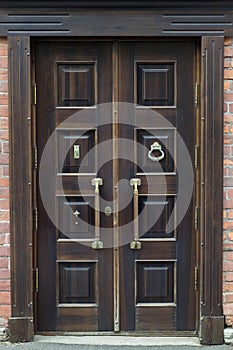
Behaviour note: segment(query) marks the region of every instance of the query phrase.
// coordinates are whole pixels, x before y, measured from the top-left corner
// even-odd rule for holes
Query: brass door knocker
[[[160,145],[159,142],[155,141],[157,142],[155,142],[150,146],[150,150],[148,152],[148,157],[150,160],[158,162],[162,160],[163,158],[164,160],[165,155],[164,151],[162,149],[161,143]],[[158,156],[153,155],[154,150],[155,151],[162,153]]]

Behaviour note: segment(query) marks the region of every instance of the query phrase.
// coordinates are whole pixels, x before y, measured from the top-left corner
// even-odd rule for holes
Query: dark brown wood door
[[[37,97],[36,135],[38,151],[39,168],[37,182],[37,197],[39,221],[37,236],[37,263],[39,274],[39,287],[37,295],[38,315],[38,331],[194,331],[196,319],[194,202],[191,196],[181,222],[177,224],[183,212],[179,187],[190,185],[190,181],[185,182],[178,170],[182,170],[183,154],[178,139],[182,139],[192,162],[194,157],[195,137],[195,108],[194,93],[195,71],[195,44],[191,42],[44,42],[38,42],[35,46]],[[119,189],[121,180],[125,181],[125,192]],[[192,175],[187,168],[187,177]],[[167,229],[168,221],[171,229]]]
[[[194,204],[190,197],[190,202],[185,204],[191,185],[192,167],[187,158],[193,162],[195,139],[195,104],[194,92],[195,80],[195,44],[188,42],[165,42],[161,43],[121,43],[119,49],[119,100],[132,103],[129,108],[130,121],[127,126],[120,126],[119,138],[133,140],[135,145],[131,152],[131,162],[122,159],[119,178],[139,179],[138,193],[127,211],[120,214],[120,228],[138,216],[131,229],[131,242],[138,241],[139,246],[132,249],[127,245],[123,245],[120,250],[120,284],[121,288],[120,309],[120,318],[121,328],[125,330],[154,331],[194,330],[196,309],[195,300],[195,255]],[[181,212],[187,204],[187,213]],[[186,159],[184,146],[189,154]],[[119,111],[121,123],[124,118]],[[120,147],[126,147],[121,141]],[[180,191],[184,191],[181,200]]]

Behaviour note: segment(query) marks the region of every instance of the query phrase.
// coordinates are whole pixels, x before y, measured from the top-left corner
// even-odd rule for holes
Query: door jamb
[[[200,343],[205,344],[223,344],[224,340],[223,332],[224,326],[224,318],[222,310],[222,225],[223,157],[223,58],[224,36],[208,37],[202,37],[201,53],[202,79],[201,135],[201,199],[200,252],[201,256],[200,263]],[[30,36],[9,36],[9,101],[10,123],[10,172],[11,184],[10,188],[11,212],[10,220],[11,224],[11,248],[12,314],[9,320],[10,338],[11,342],[28,341],[34,340],[33,283],[33,249],[32,216],[33,207],[31,186],[32,182],[31,103]],[[216,144],[218,149],[217,154],[213,159],[212,155],[216,154],[215,150]],[[210,260],[212,264],[212,268],[207,264]]]

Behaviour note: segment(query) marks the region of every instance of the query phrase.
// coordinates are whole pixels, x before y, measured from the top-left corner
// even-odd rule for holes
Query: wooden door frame
[[[200,212],[201,217],[199,250],[200,254],[200,299],[199,336],[201,344],[222,344],[224,340],[223,332],[224,326],[224,318],[222,308],[222,203],[223,179],[223,62],[224,36],[213,36],[201,35],[201,58],[202,96],[200,125],[201,133],[201,172],[200,191],[201,195]],[[31,35],[8,36],[9,48],[9,100],[10,122],[10,152],[11,184],[10,188],[11,208],[11,253],[12,295],[12,314],[9,320],[10,338],[12,342],[21,341],[29,341],[34,339],[33,284],[33,238],[32,217],[33,213],[32,190],[32,147],[31,136],[32,132],[31,83]],[[98,36],[94,27],[89,36],[93,37]],[[147,37],[144,32],[143,38]],[[114,36],[118,35],[116,30]]]

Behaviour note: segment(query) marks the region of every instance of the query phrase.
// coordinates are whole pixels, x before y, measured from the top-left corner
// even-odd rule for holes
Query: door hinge
[[[196,265],[195,270],[195,291],[199,290],[198,289],[198,268]]]
[[[33,208],[33,230],[36,231],[38,230],[38,210],[37,208]]]
[[[37,170],[38,162],[38,151],[37,146],[34,146],[33,151],[33,169],[36,170]]]
[[[198,230],[199,226],[199,207],[196,206],[195,209],[195,230]]]
[[[199,162],[199,146],[197,145],[195,145],[195,168],[198,168]]]
[[[39,270],[40,269],[36,268],[33,270],[34,276],[34,290],[37,294],[39,290]]]
[[[32,102],[35,106],[37,103],[37,87],[35,83],[32,88]]]
[[[201,84],[198,82],[196,82],[195,87],[195,105],[197,108],[200,104],[201,98]]]

